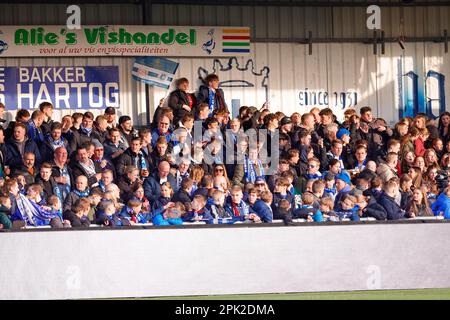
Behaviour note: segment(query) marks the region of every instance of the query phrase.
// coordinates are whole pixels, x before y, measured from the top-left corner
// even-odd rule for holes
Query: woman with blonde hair
[[[422,172],[420,168],[415,166],[409,169],[408,174],[412,179],[413,181],[413,187],[411,187],[411,189],[416,188],[420,188],[420,187],[422,183]]]
[[[438,157],[435,150],[433,149],[427,149],[424,154],[423,157],[425,162],[425,166],[428,168],[432,165],[438,166],[436,167],[440,168],[438,160]]]
[[[204,170],[201,166],[197,165],[192,166],[190,176],[190,177],[193,181],[193,187],[191,192],[194,193],[196,189],[197,190],[204,175]]]

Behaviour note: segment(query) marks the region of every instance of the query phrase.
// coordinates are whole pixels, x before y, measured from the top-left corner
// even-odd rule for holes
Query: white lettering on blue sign
[[[102,109],[108,107],[119,107],[119,74],[117,65],[110,67],[5,67],[0,69],[0,83],[4,83],[0,88],[0,98],[5,104],[7,109],[14,109],[18,108],[33,109],[37,108],[41,102],[48,101],[52,103],[56,109]]]

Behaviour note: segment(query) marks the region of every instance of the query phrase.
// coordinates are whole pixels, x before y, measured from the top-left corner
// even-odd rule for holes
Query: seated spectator
[[[169,225],[179,225],[183,224],[183,221],[181,217],[185,214],[185,208],[183,204],[179,202],[178,202],[171,206],[166,209],[161,213],[158,213],[153,219],[153,224],[156,225],[160,226]]]
[[[154,217],[157,213],[161,213],[173,204],[171,201],[174,192],[173,191],[172,187],[169,182],[165,182],[160,185],[160,195],[155,200],[152,205],[152,214]]]
[[[142,183],[140,183],[134,186],[132,195],[131,199],[135,199],[141,201],[142,205],[142,208],[143,212],[147,213],[151,212],[151,208],[149,200],[145,197],[145,194],[144,189]]]
[[[170,173],[170,164],[166,161],[161,161],[156,172],[145,179],[144,184],[145,197],[152,203],[160,196],[160,185],[165,182],[169,182],[175,192],[178,190],[176,186],[177,186],[175,179]]]
[[[132,224],[126,218],[120,217],[118,213],[116,213],[116,209],[113,201],[105,200],[99,204],[99,209],[96,216],[95,224],[101,225],[109,227],[128,226]]]
[[[78,199],[88,197],[90,193],[90,190],[88,186],[88,180],[86,176],[81,175],[76,178],[75,185],[73,189],[66,198],[64,202],[63,209],[63,213],[71,209],[71,208],[75,203]]]
[[[63,198],[59,187],[55,180],[52,176],[52,165],[49,163],[43,163],[40,169],[40,174],[36,177],[35,182],[41,185],[43,190],[43,194],[44,198],[47,198],[53,195],[57,196],[62,201]]]
[[[119,187],[120,191],[120,195],[122,199],[126,202],[133,197],[133,191],[138,185],[142,185],[142,182],[139,177],[139,169],[132,165],[128,165],[130,166],[127,166],[125,171],[125,175],[122,176],[117,185]]]
[[[359,206],[357,206],[357,198],[349,194],[344,194],[341,199],[340,202],[340,208],[336,213],[340,220],[347,219],[349,219],[353,221],[359,221],[360,219],[359,215],[358,214],[359,210]]]
[[[385,183],[383,192],[380,198],[380,204],[383,206],[387,213],[387,220],[396,220],[403,219],[407,217],[407,213],[400,206],[395,200],[398,190],[398,186],[396,182],[390,180]]]
[[[71,167],[74,178],[76,179],[77,177],[82,175],[88,178],[88,182],[91,187],[94,187],[98,185],[98,183],[102,176],[102,169],[99,163],[92,161],[89,157],[87,146],[80,146],[76,151],[76,161],[72,161]]]
[[[11,229],[12,227],[12,223],[10,219],[11,213],[11,209],[12,205],[11,200],[9,197],[5,196],[0,196],[0,230],[3,229]]]
[[[200,194],[196,195],[195,195],[191,205],[191,211],[188,212],[182,217],[183,221],[188,222],[196,222],[203,221],[207,223],[212,223],[213,217],[210,211],[206,206],[206,197]]]
[[[383,183],[385,183],[389,180],[394,177],[398,177],[397,173],[397,169],[398,155],[392,152],[387,154],[386,159],[386,163],[381,163],[378,168],[377,173],[380,177],[381,178]]]
[[[295,200],[294,196],[287,190],[289,186],[289,183],[287,179],[283,178],[280,178],[276,180],[275,184],[275,188],[273,194],[273,196],[272,209],[274,213],[277,211],[277,208],[280,200],[284,199],[288,201],[290,203],[292,210],[296,208]]]
[[[109,138],[105,140],[104,149],[105,157],[110,160],[114,162],[118,159],[119,156],[123,154],[123,153],[127,148],[125,144],[121,141],[121,137],[119,129],[115,128],[112,128],[109,132]]]
[[[294,209],[293,216],[295,218],[299,218],[304,219],[310,222],[314,221],[314,217],[315,217],[318,210],[313,208],[314,200],[314,196],[312,193],[306,192],[302,195],[302,203],[303,203],[299,209],[295,210]]]
[[[226,211],[224,207],[225,201],[225,193],[219,190],[214,190],[212,194],[212,204],[209,205],[208,208],[211,213],[214,219],[230,219],[232,218],[230,214]]]
[[[227,200],[225,205],[225,209],[228,214],[233,217],[234,220],[238,221],[242,221],[247,220],[255,222],[259,222],[260,218],[256,215],[252,208],[243,201],[243,189],[238,185],[234,185],[231,190],[230,196]]]
[[[250,206],[253,210],[258,216],[262,222],[267,223],[271,223],[273,220],[273,213],[271,205],[273,200],[273,198],[272,194],[268,191],[263,191],[262,193],[261,191],[260,199],[258,199]]]
[[[193,186],[193,181],[191,178],[187,177],[182,180],[181,184],[181,188],[175,193],[174,194],[172,198],[172,202],[180,202],[184,205],[186,206],[186,203],[190,203],[192,200],[190,196]]]
[[[386,211],[382,205],[378,203],[375,197],[371,195],[369,191],[368,190],[365,194],[359,197],[358,205],[360,208],[362,214],[361,217],[367,218],[369,217],[374,218],[377,220],[386,220],[387,216],[387,212]]]
[[[333,209],[334,209],[334,201],[332,198],[328,197],[324,197],[320,199],[319,209],[322,215],[323,222],[324,221],[339,221],[339,217]]]
[[[149,223],[151,219],[152,218],[150,214],[144,213],[142,211],[142,203],[138,200],[134,199],[130,199],[127,203],[122,209],[119,214],[119,217],[128,220],[128,222],[132,225]]]
[[[90,208],[90,203],[88,199],[84,198],[79,198],[75,203],[70,210],[65,213],[65,219],[69,221],[72,228],[85,228],[90,226],[90,222],[88,216]]]
[[[335,211],[340,211],[341,209],[341,201],[343,196],[351,191],[351,182],[350,177],[346,171],[344,171],[334,176],[336,177],[335,178],[335,184],[337,193],[335,197]]]
[[[444,216],[445,219],[450,219],[450,187],[446,187],[443,191],[438,197],[436,201],[432,204],[431,208],[435,216]]]
[[[413,218],[421,216],[433,216],[433,213],[429,205],[428,199],[421,189],[416,189],[412,192],[412,196],[411,199],[406,205],[406,211],[409,215],[410,218]]]

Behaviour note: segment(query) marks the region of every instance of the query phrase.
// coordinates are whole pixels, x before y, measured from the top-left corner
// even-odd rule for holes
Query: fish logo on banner
[[[175,77],[176,70],[178,69],[179,63],[165,58],[155,57],[144,57],[142,58],[136,58],[136,59],[133,65],[132,75],[135,80],[144,82],[150,85],[155,86],[161,87],[167,89],[169,88],[172,82]]]

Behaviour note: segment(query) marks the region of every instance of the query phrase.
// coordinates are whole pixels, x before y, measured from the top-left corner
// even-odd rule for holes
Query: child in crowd
[[[142,203],[138,200],[134,199],[130,199],[120,212],[119,217],[127,219],[131,225],[140,224],[144,224],[148,223],[151,218],[150,214],[143,213],[141,212],[142,208]]]
[[[357,206],[357,198],[349,194],[344,194],[341,199],[340,201],[341,205],[341,210],[335,213],[339,216],[340,221],[341,220],[346,219],[349,219],[353,221],[358,221],[360,220],[359,213],[359,206]]]
[[[226,210],[229,215],[232,216],[235,221],[247,221],[260,222],[260,219],[249,205],[243,201],[243,195],[242,186],[236,185],[231,188],[230,196],[227,201],[225,207]]]
[[[336,197],[337,191],[335,185],[335,175],[331,173],[327,173],[324,180],[325,184],[324,192],[324,196],[331,197],[334,201],[335,195]]]
[[[11,201],[9,197],[4,196],[0,196],[0,229],[11,229],[12,225],[12,223],[10,219],[11,211]]]
[[[88,214],[89,221],[95,221],[96,217],[97,210],[98,206],[101,201],[103,197],[103,193],[98,189],[93,189],[91,193],[87,198],[90,202],[90,206],[91,206],[90,210]]]
[[[50,208],[52,212],[57,213],[58,216],[64,228],[68,228],[71,227],[70,221],[68,220],[64,220],[63,218],[62,209],[62,205],[60,200],[57,196],[53,195],[49,197],[48,196],[47,203],[48,207]]]
[[[155,201],[152,205],[152,215],[153,217],[161,213],[169,207],[168,204],[171,203],[171,199],[173,195],[173,189],[170,183],[171,182],[164,182],[164,183],[160,185],[161,194],[160,195]]]
[[[208,207],[214,219],[230,219],[232,218],[229,213],[225,210],[224,206],[225,202],[225,193],[219,190],[214,190],[212,194],[213,203]]]
[[[206,206],[206,202],[207,202],[206,196],[199,194],[198,194],[194,196],[191,207],[191,211],[187,213],[183,216],[183,221],[188,222],[193,222],[204,221],[208,223],[212,223],[213,217],[210,211],[209,210]]]
[[[88,218],[88,214],[90,209],[90,201],[85,198],[81,198],[76,201],[74,205],[70,211],[65,212],[65,219],[69,221],[72,228],[85,228],[90,226],[90,222]]]
[[[95,222],[96,224],[105,226],[110,227],[127,226],[132,225],[128,219],[121,217],[116,213],[116,209],[113,201],[109,200],[104,200],[100,202]]]
[[[183,219],[181,218],[185,213],[185,206],[180,202],[176,202],[174,205],[168,208],[162,213],[157,214],[153,219],[153,224],[158,226],[173,225],[179,225],[183,224]]]
[[[325,197],[320,200],[320,203],[319,208],[322,215],[323,220],[326,221],[339,221],[339,216],[333,211],[334,207],[334,200],[329,197]]]
[[[308,222],[317,221],[314,219],[321,220],[316,214],[318,210],[313,207],[314,202],[315,198],[313,194],[308,192],[305,192],[302,196],[302,205],[299,209],[295,210],[294,210],[293,214],[294,218],[299,218],[307,220]]]
[[[296,208],[295,200],[294,196],[288,191],[288,189],[290,185],[288,180],[284,178],[278,178],[275,182],[275,187],[273,195],[273,199],[272,208],[273,212],[276,212],[277,209],[279,204],[279,201],[283,199],[287,200],[290,204],[292,209]]]

